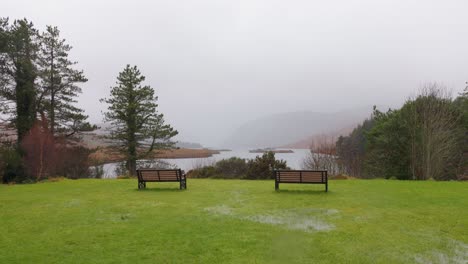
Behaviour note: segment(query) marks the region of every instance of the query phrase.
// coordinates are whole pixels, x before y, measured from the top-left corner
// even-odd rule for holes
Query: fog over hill
[[[356,125],[372,114],[372,107],[363,107],[329,113],[322,113],[310,111],[292,112],[269,115],[258,119],[247,122],[234,131],[232,135],[225,140],[224,146],[229,147],[275,147],[288,145],[309,138],[314,135],[321,134],[333,133]]]

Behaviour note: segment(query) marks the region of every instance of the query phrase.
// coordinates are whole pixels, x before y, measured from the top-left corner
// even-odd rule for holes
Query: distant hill
[[[318,141],[322,140],[324,136],[328,139],[335,138],[333,139],[338,139],[339,136],[345,136],[350,134],[355,127],[356,127],[357,123],[352,125],[335,131],[331,131],[324,133],[315,134],[301,140],[281,146],[281,148],[303,149],[309,148],[312,142],[318,140]]]
[[[344,111],[329,113],[321,113],[309,111],[284,113],[271,115],[255,120],[246,123],[237,129],[224,143],[225,146],[232,147],[255,147],[259,148],[289,146],[304,141],[296,146],[307,148],[308,144],[306,142],[312,135],[325,134],[339,131],[353,127],[371,115],[372,111],[372,107],[366,107],[364,108],[357,108]]]

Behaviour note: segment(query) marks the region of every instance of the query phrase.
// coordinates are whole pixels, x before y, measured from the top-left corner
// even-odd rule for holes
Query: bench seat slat
[[[326,184],[326,192],[328,189],[328,180],[327,171],[322,171],[300,170],[274,170],[275,185],[275,189],[279,189],[279,183],[291,183],[322,184]]]
[[[184,173],[179,169],[165,169],[161,170],[157,169],[138,169],[137,173],[139,185],[139,189],[141,188],[145,188],[147,182],[180,182],[180,188],[185,190],[186,186],[186,179]]]

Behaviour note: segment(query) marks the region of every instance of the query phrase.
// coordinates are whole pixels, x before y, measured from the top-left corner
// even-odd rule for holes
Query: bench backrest
[[[301,170],[275,170],[274,172],[276,181],[286,183],[286,182],[309,183],[326,183],[328,179],[327,178],[327,171],[323,171]]]
[[[181,169],[139,169],[138,171],[137,169],[137,174],[140,181],[180,181],[181,179],[183,174]]]

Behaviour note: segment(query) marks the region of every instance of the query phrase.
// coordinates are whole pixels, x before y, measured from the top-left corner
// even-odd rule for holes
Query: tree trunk
[[[52,40],[51,59],[51,64],[50,83],[51,100],[50,109],[50,131],[53,136],[55,136],[55,104],[54,75],[54,44]]]
[[[133,130],[130,130],[128,145],[127,162],[127,168],[129,172],[129,173],[133,178],[136,174],[136,162],[137,158],[136,147],[137,141],[136,143],[135,132],[134,134]]]
[[[35,100],[36,96],[34,86],[34,81],[35,77],[32,71],[32,63],[25,63],[28,65],[20,65],[21,68],[17,70],[16,81],[16,112],[17,116],[16,119],[16,123],[18,138],[17,142],[20,143],[33,126],[36,119],[36,113]]]

